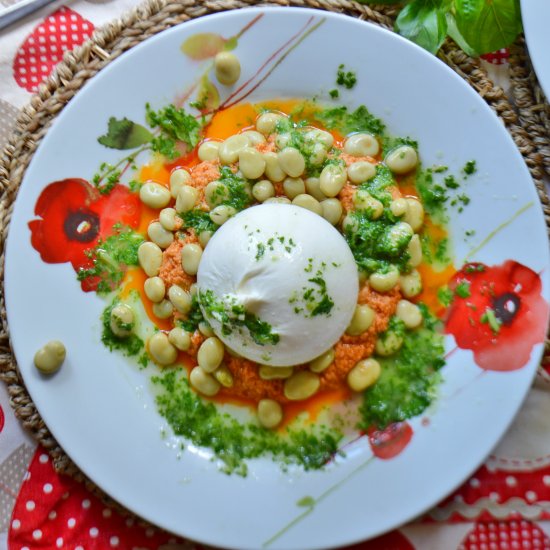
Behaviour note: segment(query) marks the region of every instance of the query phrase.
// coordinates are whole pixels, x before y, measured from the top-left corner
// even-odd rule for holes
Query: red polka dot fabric
[[[163,531],[139,523],[134,519],[125,517],[115,510],[104,505],[81,484],[69,477],[57,474],[53,468],[49,456],[42,448],[38,447],[23,481],[12,515],[9,527],[8,542],[10,550],[66,549],[75,550],[141,549],[182,550],[199,550],[204,547],[196,545],[184,545],[182,541]]]
[[[490,63],[494,65],[503,65],[508,63],[509,56],[509,52],[508,48],[504,48],[494,52],[487,54],[481,56],[481,58]]]
[[[482,466],[465,484],[437,507],[441,509],[455,510],[447,519],[461,521],[468,518],[469,513],[472,508],[479,508],[481,513],[475,517],[488,520],[495,518],[489,509],[498,506],[501,518],[514,518],[521,517],[521,511],[526,514],[535,512],[531,508],[536,507],[537,519],[550,519],[550,507],[539,506],[540,502],[550,503],[550,465],[528,471],[502,470],[493,471],[486,466]]]
[[[457,549],[459,550],[550,550],[550,540],[538,526],[531,522],[523,520],[521,521],[480,523],[476,524]]]
[[[61,61],[65,52],[84,42],[94,32],[94,25],[74,11],[67,7],[61,7],[42,21],[25,40],[19,48],[13,62],[13,76],[19,86],[30,92],[34,92],[42,81],[49,75],[56,64]]]

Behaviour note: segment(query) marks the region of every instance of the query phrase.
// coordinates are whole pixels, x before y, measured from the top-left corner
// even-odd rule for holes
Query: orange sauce
[[[423,262],[417,269],[422,277],[423,285],[423,292],[414,300],[425,303],[439,318],[442,314],[444,309],[437,296],[438,290],[447,283],[456,272],[456,268],[451,264],[440,270],[435,269],[433,266]],[[435,242],[448,237],[446,229],[436,224],[428,217],[426,217],[423,231],[429,238]]]

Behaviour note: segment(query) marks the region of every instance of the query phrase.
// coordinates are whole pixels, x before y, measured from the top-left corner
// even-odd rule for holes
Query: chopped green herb
[[[359,187],[360,190],[365,190],[373,197],[381,202],[385,206],[389,206],[392,200],[392,196],[388,188],[394,186],[396,183],[392,173],[387,166],[379,163],[376,167],[376,172],[374,177],[363,183]]]
[[[166,420],[176,435],[184,437],[196,445],[211,449],[215,457],[223,463],[223,471],[228,474],[247,475],[247,467],[244,460],[268,455],[283,465],[295,464],[300,465],[306,470],[321,469],[337,452],[338,444],[342,437],[340,433],[325,426],[313,427],[307,430],[287,428],[283,435],[272,430],[263,428],[251,423],[242,423],[228,414],[218,411],[212,403],[205,402],[192,391],[187,380],[172,370],[160,376],[156,376],[151,379],[158,391],[156,401],[160,413]]]
[[[410,258],[407,248],[412,236],[405,233],[398,238],[391,232],[395,222],[390,212],[385,210],[382,216],[374,221],[365,211],[356,211],[349,214],[353,222],[345,228],[345,236],[359,268],[367,274],[375,272],[384,273],[396,266],[400,272],[408,272],[408,262]]]
[[[352,89],[355,85],[357,83],[357,79],[356,74],[352,71],[345,71],[345,67],[344,64],[340,64],[338,68],[337,74],[337,78],[336,83],[341,86],[345,87],[347,89]]]
[[[454,176],[450,175],[444,178],[444,180],[445,186],[450,189],[456,189],[460,186],[458,182]]]
[[[467,205],[469,204],[471,200],[467,195],[463,194],[459,195],[458,194],[457,198],[463,205]]]
[[[208,231],[214,232],[218,227],[211,219],[208,212],[198,209],[194,209],[180,215],[183,221],[183,228],[193,228],[197,235],[203,232]]]
[[[472,175],[473,174],[477,171],[476,162],[475,160],[469,160],[465,165],[462,170],[466,176]]]
[[[175,159],[180,156],[180,153],[176,147],[176,141],[173,139],[164,135],[159,135],[152,140],[151,145],[151,150],[155,152],[159,153],[170,160]]]
[[[421,308],[425,318],[423,328],[405,333],[403,346],[396,354],[388,358],[379,358],[382,368],[380,378],[374,386],[366,390],[360,410],[362,417],[359,428],[366,430],[370,428],[383,429],[393,423],[403,421],[422,413],[431,403],[435,397],[437,384],[441,378],[439,372],[445,363],[443,357],[444,353],[443,336],[436,331],[439,327],[439,322],[427,312],[427,308]]]
[[[455,294],[460,297],[463,298],[467,298],[471,296],[470,287],[471,285],[469,281],[461,281],[455,288]]]
[[[141,187],[143,184],[142,182],[135,180],[131,180],[128,185],[132,193],[138,193],[141,188]]]
[[[382,149],[384,154],[386,154],[392,150],[403,145],[407,145],[412,147],[418,151],[418,142],[408,137],[402,137],[384,136],[382,140]]]
[[[478,272],[484,272],[485,270],[485,265],[483,264],[477,264],[473,263],[464,267],[463,270],[466,274]]]
[[[437,294],[438,300],[443,306],[447,307],[452,303],[453,297],[453,292],[446,286],[444,287],[439,288]]]
[[[221,200],[220,204],[231,206],[237,211],[241,211],[252,203],[252,200],[250,196],[247,192],[247,180],[232,172],[231,168],[228,166],[222,166],[220,169],[220,178],[217,180],[224,184],[228,191],[228,196]],[[224,189],[221,186],[220,189]]]
[[[487,308],[480,318],[480,322],[489,325],[494,334],[499,334],[502,323],[500,319],[496,316],[495,311],[491,308]]]
[[[200,138],[200,125],[193,115],[187,114],[183,108],[178,109],[172,104],[157,111],[152,110],[148,102],[146,105],[146,119],[150,126],[154,128],[158,127],[162,134],[152,141],[152,146],[153,150],[158,151],[172,159],[178,156],[175,142],[180,141],[186,144],[189,148],[193,148],[198,142]]]
[[[344,135],[356,132],[367,132],[379,136],[383,134],[385,127],[382,121],[372,115],[364,105],[360,105],[355,111],[351,112],[344,106],[323,110],[315,113],[314,118],[320,122],[329,130],[337,130]]]
[[[198,295],[198,300],[207,318],[214,319],[221,323],[223,334],[228,335],[236,331],[242,334],[242,329],[246,328],[254,342],[259,345],[264,345],[269,344],[274,345],[278,343],[280,339],[279,335],[272,332],[272,326],[268,323],[261,320],[254,314],[245,310],[244,306],[238,303],[233,299],[225,297],[220,299],[216,296],[212,290],[201,291]]]
[[[190,333],[194,333],[198,328],[199,324],[205,320],[201,310],[200,305],[197,294],[194,294],[192,297],[191,308],[187,314],[185,319],[176,321],[184,330]]]
[[[265,245],[262,243],[257,243],[257,252],[255,257],[256,261],[259,261],[263,256],[265,252]]]
[[[128,267],[138,265],[137,250],[144,240],[142,236],[130,228],[117,224],[113,227],[114,233],[103,241],[99,241],[95,247],[86,251],[87,257],[91,259],[93,264],[92,268],[80,268],[77,274],[77,280],[82,281],[90,279],[94,281],[99,280],[97,284],[97,294],[105,294],[111,292],[119,286]]]
[[[426,212],[432,216],[442,221],[446,218],[444,206],[448,199],[447,190],[433,179],[433,171],[429,168],[425,170],[419,170],[417,176],[416,185]]]
[[[101,338],[102,342],[110,351],[117,350],[121,351],[126,356],[135,356],[144,350],[144,342],[135,334],[131,333],[129,336],[122,338],[115,335],[111,328],[111,313],[114,308],[121,303],[116,297],[109,306],[103,311],[102,318],[102,334]],[[147,366],[148,358],[145,353],[145,358],[141,357],[140,362],[142,365]]]
[[[337,99],[339,96],[339,91],[336,89],[334,89],[329,91],[329,94],[332,99]]]

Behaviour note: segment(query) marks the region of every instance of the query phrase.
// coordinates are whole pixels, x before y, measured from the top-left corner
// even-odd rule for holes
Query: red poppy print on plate
[[[61,61],[65,52],[81,44],[90,37],[94,30],[94,25],[69,8],[63,6],[47,17],[33,31],[19,48],[13,63],[13,74],[18,85],[30,92],[34,92],[42,81],[49,76],[54,66]]]
[[[529,268],[513,260],[507,260],[502,265],[488,266],[481,263],[468,263],[450,280],[449,287],[455,296],[447,313],[445,332],[453,335],[459,348],[473,350],[475,363],[483,369],[497,371],[511,371],[519,369],[526,365],[530,358],[532,349],[535,345],[544,341],[548,318],[548,304],[541,295],[542,285],[540,276]]]
[[[368,431],[368,438],[369,444],[374,455],[378,458],[385,460],[391,459],[401,453],[410,442],[413,436],[413,431],[410,425],[406,422],[398,422],[390,425],[383,430],[377,430],[374,428]]]
[[[92,267],[93,261],[88,251],[113,233],[113,229],[117,223],[122,227],[136,228],[139,224],[141,213],[141,205],[138,195],[131,193],[127,187],[116,184],[108,194],[102,195],[97,189],[83,179],[71,178],[49,184],[42,192],[35,206],[35,215],[41,218],[29,221],[32,247],[39,252],[42,260],[47,263],[61,263],[70,262],[76,271]],[[82,281],[82,289],[86,291],[96,290],[99,280],[87,278]]]

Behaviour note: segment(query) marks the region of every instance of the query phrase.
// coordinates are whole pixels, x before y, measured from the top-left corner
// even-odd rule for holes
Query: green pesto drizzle
[[[133,333],[124,338],[116,336],[111,328],[111,313],[114,308],[122,302],[116,297],[104,310],[101,318],[102,324],[102,332],[101,341],[110,351],[117,350],[127,357],[134,357],[143,352],[138,359],[138,363],[143,366],[148,365],[148,357],[144,349],[144,344],[143,340]],[[134,327],[124,326],[129,329]]]
[[[382,368],[380,378],[374,386],[366,390],[360,410],[362,416],[359,427],[365,430],[372,427],[383,429],[393,423],[403,421],[420,414],[431,404],[436,395],[436,389],[440,379],[439,371],[445,364],[443,357],[444,353],[443,335],[439,333],[440,322],[430,314],[425,306],[421,306],[424,318],[424,326],[418,329],[405,332],[403,346],[395,355],[385,358],[378,358]],[[396,330],[396,326],[389,329]]]
[[[116,223],[113,227],[113,234],[104,240],[100,240],[95,247],[86,251],[86,256],[92,260],[93,264],[92,268],[80,268],[77,274],[77,280],[82,281],[90,278],[94,279],[98,278],[97,294],[106,294],[116,289],[120,285],[128,267],[138,265],[138,257],[137,252],[139,247],[145,239],[129,227]]]
[[[206,402],[191,390],[187,379],[172,370],[151,379],[158,392],[156,399],[160,414],[166,419],[176,435],[184,437],[196,445],[209,448],[213,451],[215,457],[223,463],[222,471],[229,474],[233,473],[243,476],[247,475],[247,466],[244,460],[266,455],[270,455],[283,466],[293,464],[301,465],[305,470],[321,469],[337,452],[342,435],[338,431],[322,426],[313,426],[307,430],[288,428],[281,434],[251,423],[241,423],[227,413],[220,412],[212,403]]]

